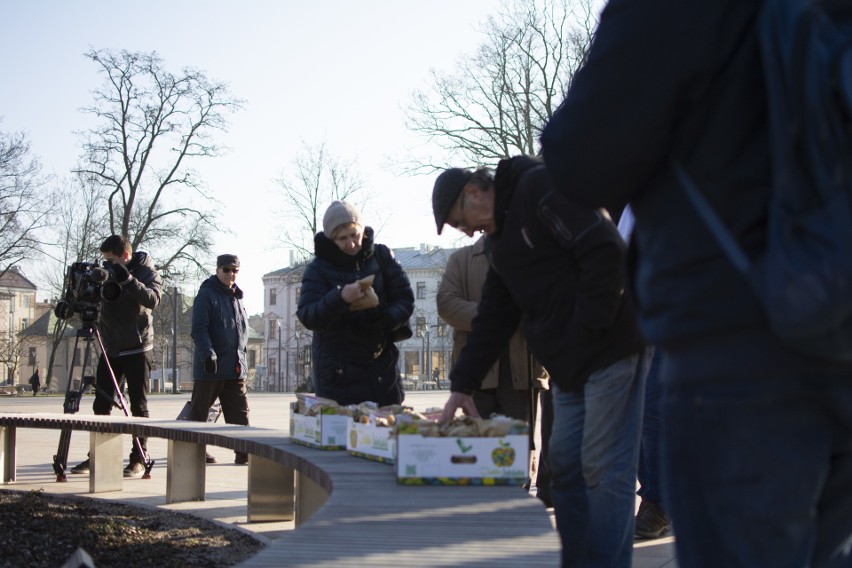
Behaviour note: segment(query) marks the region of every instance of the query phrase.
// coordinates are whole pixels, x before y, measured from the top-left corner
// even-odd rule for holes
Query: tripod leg
[[[60,435],[60,439],[57,454],[53,456],[53,468],[57,476],[57,482],[63,482],[67,481],[65,472],[67,465],[67,458],[70,445],[71,431],[70,429],[62,429]]]
[[[113,404],[121,409],[126,417],[130,416],[127,404],[122,393],[121,389],[111,365],[99,332],[97,328],[93,328],[94,336],[98,343],[102,359],[106,366],[109,375],[112,381],[117,401],[113,400]],[[144,479],[151,479],[150,473],[154,465],[154,462],[143,447],[139,438],[134,436],[133,439],[133,444],[139,456],[141,456],[145,467],[145,472],[142,477]],[[103,390],[96,387],[99,393],[103,393]]]
[[[65,473],[67,466],[67,459],[70,446],[71,429],[63,429],[60,434],[60,438],[57,451],[54,457],[52,466],[57,477],[57,482],[63,482],[67,481]],[[74,414],[79,410],[79,406],[85,386],[82,379],[78,390],[73,388],[73,376],[76,359],[72,359],[72,362],[66,386],[66,394],[63,406],[64,414]],[[75,340],[73,353],[76,354],[80,336],[86,337],[86,359],[88,358],[88,354],[90,335],[82,335],[84,330],[78,330]],[[85,373],[85,364],[83,367],[83,373]]]

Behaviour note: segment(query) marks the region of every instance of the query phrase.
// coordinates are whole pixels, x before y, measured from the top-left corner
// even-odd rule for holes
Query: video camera
[[[112,269],[112,263],[104,260],[103,267],[99,267],[96,263],[77,262],[70,265],[66,274],[64,296],[57,304],[54,313],[59,319],[68,319],[78,312],[84,322],[94,322],[97,318],[101,300],[114,301],[120,297],[122,287],[115,281]]]

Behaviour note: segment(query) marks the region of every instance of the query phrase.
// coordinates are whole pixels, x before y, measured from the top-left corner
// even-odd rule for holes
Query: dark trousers
[[[227,380],[194,380],[191,405],[187,420],[203,422],[207,421],[209,409],[218,398],[221,404],[224,417],[226,423],[249,426],[249,408],[247,400],[247,393],[244,379],[231,379]]]
[[[96,377],[97,390],[93,406],[94,415],[109,415],[114,405],[116,383],[120,385],[122,380],[126,380],[130,406],[130,415],[137,417],[149,417],[147,402],[151,364],[149,352],[117,357],[101,357],[97,366]],[[130,456],[130,461],[144,463],[144,457],[134,443]],[[138,438],[142,451],[147,452],[146,438]],[[115,377],[114,383],[107,364],[107,359]]]
[[[551,473],[549,463],[549,443],[551,435],[553,423],[553,400],[551,391],[547,389],[535,389],[535,392],[539,393],[540,409],[540,431],[541,444],[536,479],[536,484],[539,498],[546,502],[550,502],[551,496],[550,484],[551,482]]]

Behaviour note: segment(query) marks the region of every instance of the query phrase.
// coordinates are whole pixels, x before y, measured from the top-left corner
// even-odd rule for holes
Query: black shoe
[[[636,538],[651,539],[661,538],[671,527],[671,523],[669,518],[662,507],[658,502],[651,501],[647,501],[643,499],[636,516],[635,531]]]
[[[217,458],[214,456],[208,453],[206,453],[205,462],[208,464],[213,464],[217,463]]]
[[[143,463],[137,462],[130,462],[127,467],[123,471],[123,476],[126,478],[137,478],[142,477],[145,472],[145,467]]]
[[[71,468],[70,472],[74,474],[88,474],[90,471],[90,463],[89,459],[88,459]]]
[[[246,453],[235,452],[235,457],[234,462],[235,464],[244,465],[248,464],[249,458],[248,459],[248,454]]]

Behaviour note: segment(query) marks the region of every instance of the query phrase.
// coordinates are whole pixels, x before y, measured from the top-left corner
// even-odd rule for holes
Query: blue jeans
[[[557,524],[562,544],[562,567],[625,567],[631,564],[634,527],[635,492],[645,379],[650,361],[648,355],[643,353],[626,358],[593,373],[581,391],[561,391],[552,381],[554,418],[550,442],[551,489]]]
[[[852,567],[852,377],[834,378],[814,377],[748,379],[724,377],[693,383],[666,376],[662,454],[665,506],[673,521],[679,566],[683,568],[706,567],[748,568],[757,567]]]
[[[660,378],[664,361],[661,350],[657,349],[654,353],[647,376],[645,390],[638,475],[638,479],[640,487],[637,493],[642,499],[662,504],[662,489],[660,473],[660,464],[659,449],[660,443],[663,388]]]

